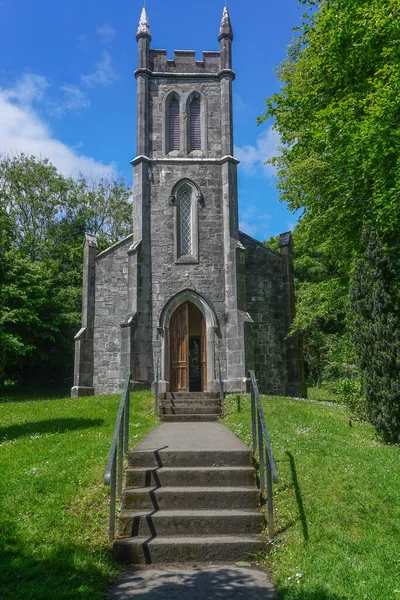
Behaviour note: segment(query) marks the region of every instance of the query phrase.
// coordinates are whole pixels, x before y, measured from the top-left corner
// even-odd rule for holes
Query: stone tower
[[[303,395],[302,364],[299,338],[284,340],[294,315],[293,283],[290,234],[281,235],[281,253],[276,253],[238,230],[238,210],[237,161],[233,155],[232,85],[236,75],[232,69],[233,34],[228,9],[224,8],[219,34],[220,51],[204,52],[201,61],[196,61],[195,51],[175,51],[173,59],[169,61],[166,51],[150,49],[151,35],[147,13],[144,7],[137,32],[138,51],[137,86],[137,133],[136,156],[132,161],[134,171],[133,234],[96,256],[94,239],[88,236],[85,243],[84,292],[82,328],[76,337],[75,381],[72,395],[117,392],[128,371],[132,373],[133,385],[149,387],[158,373],[160,391],[216,391],[220,364],[226,391],[246,390],[246,375],[249,368],[255,369],[262,390],[269,393]]]

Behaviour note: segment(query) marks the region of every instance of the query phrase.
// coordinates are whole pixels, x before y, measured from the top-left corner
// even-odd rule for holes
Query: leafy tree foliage
[[[366,239],[366,252],[357,263],[351,287],[351,331],[359,362],[365,389],[367,409],[371,420],[380,435],[387,441],[396,443],[400,441],[400,315],[398,299],[399,264],[386,255],[383,246],[374,233],[370,232]]]
[[[298,35],[291,45],[287,58],[277,71],[282,84],[281,92],[266,100],[266,113],[259,121],[272,117],[282,140],[281,154],[273,160],[278,170],[281,198],[293,209],[303,209],[303,219],[307,219],[309,232],[314,237],[325,240],[326,251],[338,262],[348,266],[354,250],[360,249],[362,224],[372,224],[379,235],[395,244],[400,221],[400,70],[400,47],[398,40],[400,21],[400,6],[398,0],[326,0],[319,2],[301,2],[319,8],[309,16],[305,15]]]
[[[130,193],[123,180],[110,181],[106,180],[90,181],[82,177],[78,181],[63,177],[49,161],[21,155],[0,157],[0,384],[7,378],[23,382],[41,379],[43,384],[71,376],[73,360],[73,337],[79,327],[81,304],[81,272],[83,239],[86,232],[97,236],[100,250],[129,234],[131,229],[131,212]]]
[[[260,124],[271,117],[281,140],[280,154],[272,160],[278,171],[280,196],[293,211],[301,210],[301,217],[294,233],[296,282],[298,299],[298,310],[294,327],[304,331],[306,355],[311,383],[332,377],[341,377],[346,385],[356,373],[353,366],[354,348],[347,323],[351,303],[348,294],[354,264],[366,253],[361,231],[372,227],[383,244],[388,257],[395,262],[400,256],[399,236],[400,214],[400,49],[399,43],[400,7],[398,0],[299,0],[308,10],[290,45],[287,56],[276,72],[281,83],[281,91],[267,99],[265,114],[259,118]],[[375,351],[383,351],[384,345],[382,341],[375,344]],[[377,330],[383,335],[385,328],[377,321]],[[350,374],[338,373],[340,363]]]

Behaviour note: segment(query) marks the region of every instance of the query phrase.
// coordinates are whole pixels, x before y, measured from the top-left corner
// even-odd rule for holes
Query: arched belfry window
[[[202,150],[201,129],[201,106],[199,98],[194,97],[191,102],[189,108],[189,151],[198,150]]]
[[[168,151],[176,150],[180,150],[180,111],[179,102],[176,97],[171,97],[168,108]]]
[[[203,198],[199,188],[189,180],[185,179],[177,183],[172,191],[170,199],[171,203],[175,206],[175,258],[178,263],[189,263],[198,262],[198,217],[199,203],[203,205]]]

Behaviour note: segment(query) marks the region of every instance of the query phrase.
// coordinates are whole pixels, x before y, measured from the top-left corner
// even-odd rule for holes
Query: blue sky
[[[82,172],[91,177],[121,173],[131,185],[132,172],[129,162],[135,155],[136,88],[133,75],[137,58],[136,31],[143,2],[139,0],[120,0],[114,3],[102,0],[0,0],[0,152],[23,152],[47,157],[66,175]],[[280,89],[273,69],[284,59],[293,27],[300,23],[301,11],[296,0],[265,1],[230,0],[228,5],[234,32],[233,60],[237,78],[234,84],[235,153],[241,161],[239,168],[239,209],[242,230],[262,240],[294,227],[296,219],[278,200],[273,170],[262,163],[276,151],[277,140],[268,123],[257,128],[256,119],[263,110],[263,99]],[[171,58],[175,49],[195,49],[200,60],[202,50],[219,50],[218,31],[224,0],[146,0],[154,48],[165,48]]]

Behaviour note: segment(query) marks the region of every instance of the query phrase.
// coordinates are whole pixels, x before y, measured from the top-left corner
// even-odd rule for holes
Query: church
[[[150,48],[152,37],[146,8],[142,12],[136,37],[138,42],[137,89],[137,127],[136,156],[131,162],[134,173],[132,234],[101,253],[97,253],[95,238],[86,234],[84,245],[82,327],[75,337],[75,356],[73,396],[119,393],[129,371],[133,389],[150,388],[157,379],[159,392],[215,392],[219,390],[219,372],[226,392],[246,392],[248,369],[254,369],[261,393],[299,397],[305,395],[300,333],[287,337],[295,314],[291,233],[283,233],[279,240],[280,251],[276,252],[238,229],[238,161],[234,156],[232,89],[235,73],[232,68],[233,31],[228,11],[225,6],[219,32],[220,51],[205,51],[198,62],[194,51],[176,50],[171,60],[165,51]]]

